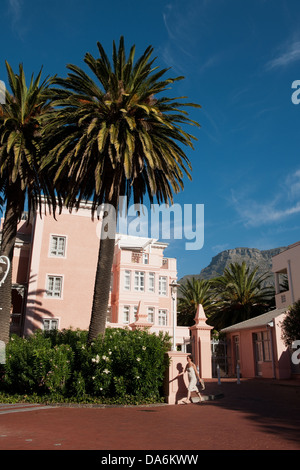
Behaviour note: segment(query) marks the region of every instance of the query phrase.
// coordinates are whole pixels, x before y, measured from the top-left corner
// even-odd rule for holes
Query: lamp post
[[[177,319],[177,289],[180,285],[174,280],[168,285],[171,287],[171,294],[173,306],[173,343],[172,350],[175,351],[176,351],[176,340],[175,335],[176,331]]]

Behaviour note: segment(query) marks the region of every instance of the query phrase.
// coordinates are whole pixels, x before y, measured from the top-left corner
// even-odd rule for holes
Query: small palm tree
[[[217,330],[248,319],[266,312],[270,308],[274,294],[274,290],[269,287],[262,287],[264,281],[269,277],[268,273],[257,275],[258,267],[250,271],[245,262],[240,263],[232,263],[224,271],[223,276],[213,280],[213,284],[216,289],[221,304],[219,309],[210,317],[208,323],[216,328]]]
[[[68,208],[78,208],[82,200],[90,200],[92,204],[92,216],[100,204],[108,204],[113,207],[117,215],[120,196],[132,196],[134,203],[142,202],[146,193],[149,197],[151,203],[156,196],[158,202],[173,202],[173,194],[183,189],[183,179],[186,174],[190,178],[190,163],[180,144],[193,148],[192,141],[193,137],[181,128],[181,124],[199,124],[189,119],[182,106],[199,106],[191,103],[180,104],[179,98],[162,97],[158,99],[158,94],[168,89],[170,84],[184,77],[161,79],[168,69],[157,70],[151,58],[153,49],[150,45],[134,64],[135,45],[131,49],[126,59],[124,40],[121,36],[118,49],[113,41],[113,56],[110,62],[101,44],[97,44],[100,56],[95,59],[89,52],[85,56],[85,63],[93,74],[93,79],[77,66],[68,64],[68,78],[56,78],[53,82],[56,87],[56,101],[57,111],[48,123],[48,130],[52,135],[50,159],[56,157],[59,168],[54,179],[59,192],[68,180],[68,189],[66,193],[65,203]],[[105,327],[115,240],[114,227],[108,227],[105,211],[99,250],[92,311],[89,333],[89,341],[105,331]]]
[[[41,206],[41,195],[45,197],[51,205],[56,203],[47,174],[43,178],[39,172],[41,140],[42,136],[42,121],[44,113],[49,112],[49,80],[47,79],[41,83],[41,71],[35,80],[33,76],[27,88],[23,66],[19,65],[19,74],[15,74],[9,64],[6,62],[8,77],[11,93],[7,89],[5,103],[0,105],[0,188],[2,196],[2,203],[6,202],[6,208],[2,234],[0,255],[6,256],[12,262],[18,222],[20,221],[24,209],[25,199],[27,198],[29,212]],[[11,300],[11,267],[9,273],[1,288],[0,303],[0,340],[7,342],[9,338],[9,331]]]
[[[197,279],[193,277],[192,280],[188,279],[187,282],[179,287],[178,306],[178,324],[185,326],[192,326],[196,313],[198,305],[202,305],[206,315],[209,317],[215,310],[218,304],[216,300],[216,293],[212,286],[211,280]]]

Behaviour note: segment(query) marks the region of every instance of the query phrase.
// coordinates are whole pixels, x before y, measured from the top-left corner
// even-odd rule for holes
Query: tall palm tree
[[[53,137],[51,144],[52,150],[50,157],[55,156],[59,165],[55,180],[58,191],[61,187],[60,181],[67,178],[69,183],[65,204],[69,209],[78,208],[82,200],[90,200],[92,204],[92,217],[100,204],[109,204],[117,214],[120,196],[133,196],[133,203],[141,203],[146,193],[151,203],[156,196],[158,202],[173,202],[173,194],[183,188],[183,179],[186,174],[190,178],[190,163],[180,144],[193,148],[192,140],[194,137],[183,130],[181,124],[198,124],[190,119],[181,106],[200,106],[190,103],[181,103],[178,98],[163,97],[157,98],[158,94],[168,89],[169,85],[184,77],[161,79],[168,69],[158,70],[158,67],[153,67],[154,59],[151,59],[153,49],[150,45],[134,64],[135,46],[131,47],[128,57],[125,52],[124,40],[121,36],[118,49],[113,41],[112,64],[98,41],[99,58],[95,58],[88,52],[83,60],[92,73],[93,79],[82,69],[74,65],[67,65],[69,72],[67,78],[56,78],[53,82],[57,87],[56,115],[49,122],[48,127]],[[105,330],[110,282],[115,242],[114,227],[107,225],[107,212],[104,212],[95,283],[93,303],[89,333],[89,342]]]
[[[267,286],[263,287],[264,281],[269,277],[268,273],[257,275],[258,267],[251,271],[245,262],[240,263],[232,263],[224,271],[223,275],[213,280],[221,305],[215,313],[210,316],[208,323],[213,326],[218,330],[231,325],[259,315],[267,311],[271,307],[274,296],[274,290]]]
[[[7,61],[6,66],[11,92],[6,91],[5,103],[0,105],[0,189],[2,196],[2,202],[6,203],[5,217],[2,232],[0,256],[6,256],[10,261],[10,268],[7,278],[1,287],[0,304],[0,340],[8,343],[9,335],[12,279],[11,275],[13,254],[18,223],[24,210],[25,199],[27,199],[29,212],[42,206],[42,195],[51,203],[55,204],[55,198],[48,179],[49,174],[42,178],[39,173],[40,153],[42,134],[42,121],[44,113],[49,112],[49,79],[41,82],[41,70],[35,79],[33,75],[27,88],[23,66],[19,64],[19,74],[15,74]]]
[[[192,326],[196,313],[198,305],[202,305],[207,316],[209,316],[214,312],[218,305],[216,298],[216,292],[213,288],[210,280],[200,279],[193,278],[192,279],[188,279],[185,284],[180,285],[178,299],[178,324],[185,326]]]

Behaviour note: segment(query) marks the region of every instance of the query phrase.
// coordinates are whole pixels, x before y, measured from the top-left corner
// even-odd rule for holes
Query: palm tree
[[[197,279],[193,277],[192,280],[188,279],[185,284],[180,285],[178,299],[178,324],[185,326],[191,326],[195,317],[198,305],[202,305],[207,316],[209,316],[214,312],[218,305],[216,298],[216,293],[212,286],[211,280]]]
[[[23,66],[19,64],[19,74],[15,74],[7,61],[6,66],[11,93],[6,91],[5,103],[0,106],[0,187],[2,203],[6,203],[5,217],[2,232],[0,256],[6,256],[10,261],[10,271],[4,283],[1,287],[0,306],[0,340],[8,343],[9,337],[10,311],[11,304],[12,262],[18,222],[21,218],[26,198],[27,199],[29,212],[42,207],[42,195],[55,206],[55,198],[46,174],[43,179],[39,173],[40,153],[42,133],[42,119],[44,114],[49,111],[49,80],[47,79],[41,83],[41,70],[36,78],[32,77],[29,87],[27,87]]]
[[[181,104],[178,98],[163,97],[157,98],[158,94],[168,89],[169,85],[184,77],[161,79],[168,69],[157,70],[151,58],[153,49],[150,45],[134,64],[135,46],[131,47],[129,55],[126,59],[124,40],[121,36],[118,49],[113,41],[112,64],[109,60],[101,44],[97,43],[100,57],[96,59],[88,52],[83,60],[93,74],[93,78],[76,65],[67,65],[69,72],[67,78],[57,78],[52,82],[57,86],[56,115],[49,120],[48,127],[52,135],[50,159],[55,155],[59,166],[55,179],[58,191],[62,186],[59,181],[67,178],[69,183],[65,204],[69,209],[78,208],[82,200],[90,200],[92,204],[92,218],[100,204],[109,204],[117,215],[120,196],[133,196],[133,203],[141,203],[146,193],[151,203],[155,196],[158,202],[173,202],[173,194],[183,189],[183,179],[186,174],[190,178],[190,163],[180,144],[193,148],[192,141],[193,137],[181,128],[181,124],[198,124],[190,119],[181,106],[200,106],[190,103]],[[89,332],[89,342],[105,330],[111,272],[115,241],[115,228],[107,224],[107,212],[104,212],[91,318]]]
[[[221,305],[215,313],[210,316],[208,323],[213,326],[218,330],[231,325],[259,315],[265,312],[271,307],[274,294],[273,288],[263,286],[264,281],[269,277],[268,273],[257,275],[258,267],[251,271],[245,262],[240,263],[232,263],[224,271],[223,276],[213,280],[213,284],[216,288]]]

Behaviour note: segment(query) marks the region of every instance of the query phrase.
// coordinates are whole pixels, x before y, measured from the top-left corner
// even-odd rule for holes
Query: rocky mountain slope
[[[239,247],[238,248],[226,250],[213,257],[211,263],[198,274],[185,276],[178,282],[184,283],[186,279],[194,277],[204,279],[210,279],[222,275],[224,271],[230,264],[236,262],[241,263],[245,261],[247,265],[252,270],[258,266],[258,274],[263,274],[269,271],[270,276],[265,285],[269,285],[274,286],[274,276],[271,271],[272,267],[272,257],[284,250],[286,247],[281,247],[268,250],[261,250],[254,248]]]

